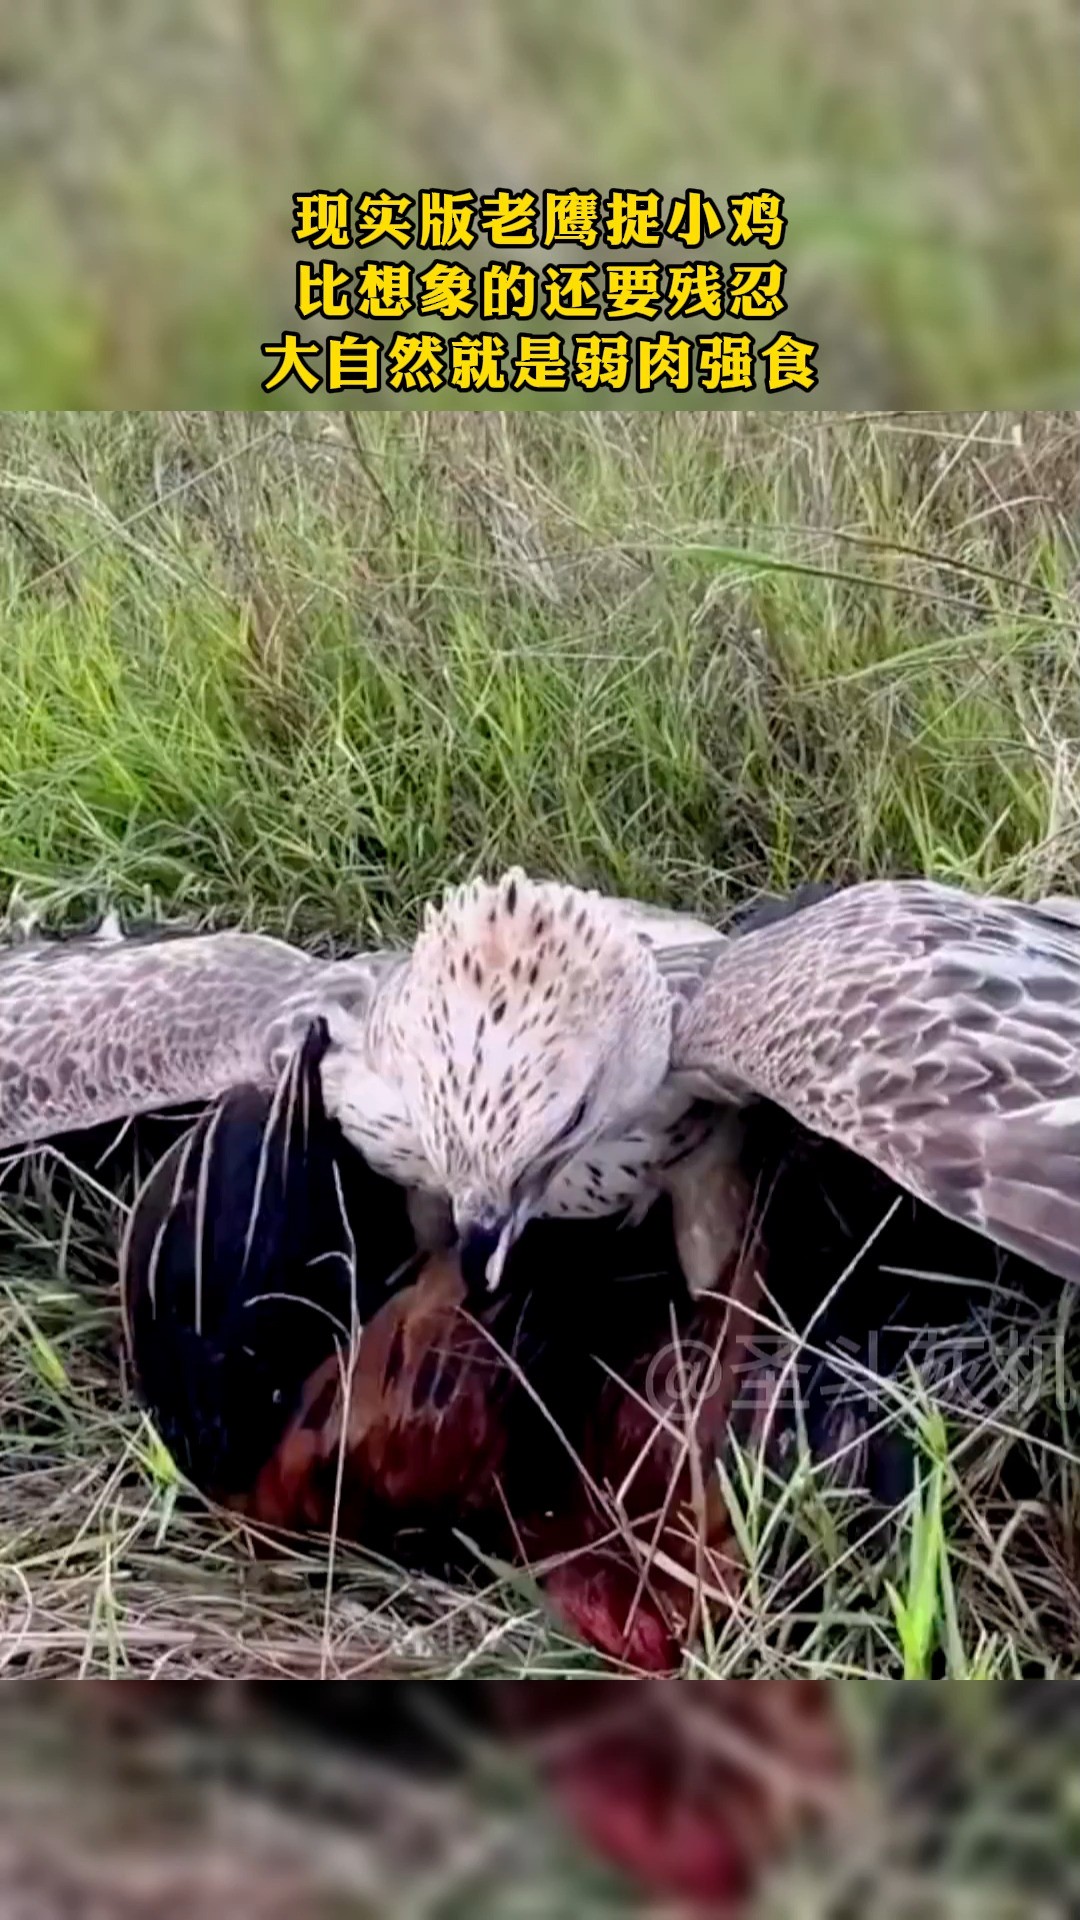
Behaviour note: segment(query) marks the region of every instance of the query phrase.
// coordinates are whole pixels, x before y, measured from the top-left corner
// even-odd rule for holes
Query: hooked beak
[[[492,1209],[475,1212],[455,1209],[454,1217],[459,1237],[459,1254],[463,1280],[469,1294],[493,1293],[500,1285],[509,1251],[524,1226],[526,1215],[522,1208],[510,1213],[499,1213]]]

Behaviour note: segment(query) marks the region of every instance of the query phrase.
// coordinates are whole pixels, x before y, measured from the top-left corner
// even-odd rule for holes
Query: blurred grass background
[[[0,416],[0,883],[14,919],[29,905],[60,927],[105,911],[258,927],[341,948],[411,936],[421,901],[471,871],[511,863],[714,915],[763,888],[913,871],[1029,897],[1077,887],[1080,870],[1080,675],[1078,665],[1080,415],[989,412],[951,415],[435,416],[140,414]],[[496,1574],[473,1592],[412,1578],[366,1554],[312,1544],[253,1562],[237,1528],[188,1498],[117,1378],[113,1208],[91,1192],[75,1214],[43,1178],[0,1224],[0,1668],[28,1674],[562,1674],[598,1665],[555,1633],[531,1590]],[[1075,1674],[1080,1671],[1080,1511],[1072,1295],[1067,1289],[1016,1381],[958,1417],[930,1388],[898,1389],[903,1421],[926,1456],[921,1495],[846,1545],[811,1472],[744,1488],[740,1523],[754,1563],[743,1610],[721,1621],[689,1670],[729,1674]],[[818,1610],[798,1616],[775,1570],[778,1546],[804,1570]],[[1031,1496],[1018,1502],[1001,1475],[1020,1451]]]
[[[128,1702],[95,1689],[7,1688],[0,1703],[0,1859],[6,1920],[213,1920],[225,1907],[240,1920],[460,1920],[628,1920],[636,1914],[671,1920],[683,1909],[650,1905],[574,1837],[523,1753],[450,1719],[458,1702],[431,1686],[412,1705],[418,1727],[440,1727],[450,1765],[431,1769],[420,1737],[411,1760],[386,1689],[322,1688],[309,1725],[277,1710],[272,1691],[219,1686],[135,1692]],[[1075,1844],[1080,1767],[1080,1725],[1068,1689],[838,1686],[831,1694],[854,1761],[848,1806],[831,1845],[803,1842],[770,1864],[751,1914],[762,1920],[1072,1920],[1080,1887]],[[707,1702],[686,1686],[661,1682],[637,1708],[685,1724],[686,1754],[701,1754]],[[783,1746],[766,1760],[783,1766]]]
[[[295,323],[290,199],[298,189],[445,186],[700,186],[720,197],[769,184],[786,195],[790,229],[784,248],[792,331],[821,342],[816,406],[1049,406],[1075,399],[1080,358],[1080,110],[1080,20],[1072,0],[916,0],[900,10],[869,0],[638,0],[581,7],[567,0],[482,0],[465,11],[404,0],[188,0],[155,9],[138,0],[37,0],[33,7],[5,8],[0,33],[0,405],[34,407],[266,406],[260,345]],[[662,408],[708,404],[660,391]],[[296,407],[301,389],[290,382],[280,401]]]

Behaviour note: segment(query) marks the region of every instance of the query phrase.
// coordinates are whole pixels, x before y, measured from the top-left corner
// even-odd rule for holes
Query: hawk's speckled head
[[[653,952],[615,901],[559,883],[534,881],[514,870],[495,883],[474,880],[427,909],[397,1005],[402,1090],[431,1166],[449,1194],[472,1272],[481,1261],[489,1286],[497,1286],[506,1252],[556,1173],[593,1140],[623,1128],[649,1103],[668,1071],[672,1022],[671,1001]]]

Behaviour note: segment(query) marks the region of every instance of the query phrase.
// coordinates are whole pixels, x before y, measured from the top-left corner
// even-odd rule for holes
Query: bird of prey
[[[237,931],[124,939],[111,919],[99,935],[55,941],[33,937],[0,953],[0,1152],[111,1121],[218,1098],[241,1084],[271,1086],[282,1076],[314,1019],[324,1019],[332,1039],[322,1070],[327,1111],[374,1169],[406,1187],[421,1247],[436,1251],[461,1232],[469,1279],[481,1278],[490,1263],[494,1285],[513,1236],[502,1228],[491,1241],[489,1213],[455,1191],[450,1134],[428,1128],[428,1107],[408,1055],[426,1046],[424,989],[442,922],[432,908],[413,950],[367,952],[329,962],[272,937]],[[724,1257],[734,1244],[710,1180],[699,1198],[695,1182],[713,1164],[723,1132],[711,1107],[674,1093],[640,1126],[626,1102],[627,1130],[616,1160],[587,1161],[533,1196],[530,1213],[590,1218],[633,1208],[638,1218],[673,1175],[678,1192],[696,1195],[693,1208],[675,1203],[683,1263],[705,1283],[718,1269],[710,1244],[722,1235]],[[724,936],[693,916],[629,901],[608,901],[638,945],[655,954],[669,992]],[[478,1103],[495,1130],[501,1115],[512,1134],[517,1124],[505,1080],[523,1039],[521,1113],[527,1121],[533,1069],[528,1058],[533,955],[522,971],[508,955],[508,985],[521,990],[505,1027],[500,1099]],[[546,890],[511,874],[502,898],[520,886],[522,911]],[[440,912],[476,892],[476,884],[449,894]],[[414,1015],[409,984],[421,981]],[[439,1030],[431,1064],[439,1066]]]
[[[224,933],[154,942],[29,943],[0,958],[0,1147],[191,1099],[209,1100],[240,1081],[271,1081],[313,1018],[325,1018],[331,1041],[321,1068],[327,1110],[374,1168],[450,1209],[468,1274],[497,1286],[508,1249],[531,1216],[643,1214],[663,1188],[671,1193],[680,1260],[694,1290],[713,1285],[742,1229],[726,1183],[738,1161],[738,1110],[759,1097],[773,1101],[810,1129],[855,1151],[928,1204],[1065,1279],[1080,1278],[1080,924],[1066,902],[1031,906],[923,880],[863,882],[731,939],[697,921],[554,882],[532,881],[516,869],[495,882],[470,881],[428,908],[412,950],[326,963],[266,936]]]
[[[812,1131],[857,1153],[928,1205],[1064,1279],[1080,1279],[1080,922],[1068,902],[1027,905],[926,880],[867,881],[731,937],[650,939],[627,903],[513,873],[494,883],[472,882],[429,910],[407,964],[371,1010],[372,1051],[383,1081],[394,1083],[466,1244],[478,1245],[490,1282],[497,1282],[506,1250],[532,1214],[645,1209],[661,1185],[671,1191],[680,1259],[694,1291],[714,1285],[742,1228],[736,1200],[740,1108],[764,1097]],[[349,1128],[347,1073],[339,1057],[338,1109]]]

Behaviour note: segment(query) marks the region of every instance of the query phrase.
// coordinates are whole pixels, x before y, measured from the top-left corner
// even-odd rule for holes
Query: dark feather
[[[415,1251],[403,1191],[374,1175],[324,1115],[319,1064],[327,1043],[326,1026],[317,1022],[275,1093],[241,1085],[214,1105],[158,1165],[136,1200],[122,1256],[122,1279],[128,1335],[139,1387],[179,1465],[196,1483],[219,1496],[248,1488],[296,1409],[306,1379],[385,1301],[387,1278],[405,1266]]]

